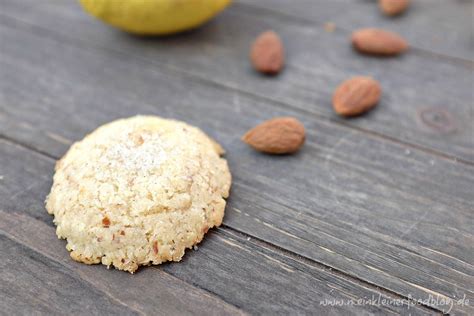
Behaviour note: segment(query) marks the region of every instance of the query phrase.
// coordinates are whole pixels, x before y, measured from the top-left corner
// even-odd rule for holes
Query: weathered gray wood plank
[[[3,210],[3,202],[0,206],[0,234],[30,249],[15,255],[15,260],[20,260],[28,254],[41,257],[54,267],[48,272],[38,270],[43,277],[56,275],[58,268],[93,286],[95,291],[105,292],[113,300],[119,301],[140,313],[165,315],[184,314],[238,314],[239,310],[216,298],[220,298],[252,314],[327,313],[331,314],[386,313],[403,313],[408,306],[340,306],[335,308],[320,305],[320,300],[367,298],[378,297],[380,290],[370,289],[368,285],[343,275],[336,275],[321,266],[303,261],[294,256],[285,255],[226,229],[213,230],[196,251],[189,251],[180,264],[164,264],[159,267],[143,268],[135,275],[115,270],[108,270],[102,266],[89,266],[72,261],[64,248],[65,242],[57,239],[50,219],[46,222],[31,217],[33,211],[25,206],[24,212]],[[32,183],[42,183],[21,168],[28,161],[32,162],[31,169],[38,165],[37,175],[44,176],[43,164],[54,165],[53,160],[7,142],[0,140],[0,157],[11,157],[4,153],[11,152],[16,159],[7,159],[7,168],[18,170],[15,179],[30,178]],[[39,205],[44,197],[39,184],[29,195],[30,199],[35,199]],[[52,301],[50,307],[65,312],[70,310],[66,303]],[[415,307],[412,312],[416,314],[426,314],[434,311],[421,307]],[[388,298],[401,298],[382,290],[381,295]],[[25,282],[35,277],[35,271],[32,267],[31,275],[24,278]],[[188,285],[193,285],[215,294],[209,294]],[[15,180],[11,179],[2,186],[10,187]],[[62,280],[54,284],[62,290]],[[22,294],[20,290],[12,294],[18,297]],[[1,291],[8,291],[1,282]],[[23,200],[16,200],[19,205],[23,205]],[[20,272],[15,270],[10,279]],[[9,253],[1,251],[2,256]],[[1,196],[0,202],[6,197]]]
[[[237,0],[238,3],[244,3],[263,10],[277,13],[281,16],[301,21],[311,22],[315,26],[321,28],[327,22],[335,23],[336,27],[351,31],[357,28],[366,27],[380,27],[395,31],[407,38],[412,46],[435,53],[474,61],[474,31],[472,22],[474,9],[474,2],[470,0],[457,0],[453,1],[437,0],[412,0],[409,8],[403,15],[396,17],[387,17],[380,13],[376,0],[284,0],[262,0],[258,1],[246,0]],[[272,14],[268,12],[262,14]]]
[[[228,157],[235,179],[225,224],[345,272],[403,295],[424,298],[433,293],[449,297],[472,296],[473,267],[472,263],[472,203],[470,199],[474,175],[472,167],[381,139],[326,121],[320,121],[293,111],[276,108],[267,102],[190,79],[173,72],[151,68],[139,60],[94,49],[83,50],[46,38],[41,39],[24,32],[0,29],[1,39],[15,38],[14,42],[3,49],[0,59],[0,70],[9,80],[0,82],[0,133],[55,156],[61,156],[74,138],[78,139],[98,125],[115,118],[141,113],[151,113],[185,120],[206,130],[228,149]],[[255,154],[239,141],[240,134],[258,122],[272,115],[297,115],[308,128],[308,142],[300,154],[289,157],[272,157]],[[22,49],[25,43],[36,47],[35,53]],[[434,279],[431,270],[440,274]]]
[[[343,31],[325,32],[323,27],[307,22],[299,22],[260,10],[253,10],[253,6],[237,3],[228,9],[213,22],[198,30],[187,34],[161,39],[146,39],[130,36],[107,27],[87,16],[75,1],[60,2],[23,0],[19,1],[2,0],[6,9],[4,13],[17,20],[8,19],[3,21],[13,27],[26,28],[39,35],[56,37],[75,46],[93,46],[120,54],[126,54],[155,65],[149,67],[167,67],[186,74],[192,77],[210,81],[238,92],[244,91],[268,100],[276,106],[296,108],[309,115],[331,120],[359,129],[420,146],[469,161],[474,163],[474,131],[473,102],[471,90],[473,83],[473,63],[460,63],[414,51],[398,58],[377,58],[361,56],[353,52],[348,40],[349,33]],[[369,115],[353,120],[342,120],[333,113],[331,104],[332,92],[341,81],[351,76],[360,74],[373,76],[382,83],[384,90],[382,100],[378,108]],[[255,36],[266,28],[274,28],[282,35],[287,49],[288,60],[286,70],[276,78],[269,78],[256,75],[250,68],[248,60],[248,48]],[[16,22],[18,19],[29,23],[32,27]]]
[[[70,259],[63,243],[55,238],[54,229],[29,217],[0,211],[3,216],[1,226],[8,224],[15,228],[15,239],[8,239],[11,235],[0,230],[0,253],[5,260],[2,260],[0,276],[0,306],[4,315],[35,314],[63,315],[70,312],[76,315],[123,315],[127,314],[180,315],[242,315],[244,312],[210,294],[164,272],[154,269],[144,269],[134,276],[123,272],[79,264]],[[22,226],[23,231],[18,230],[18,226]],[[13,244],[18,239],[21,243]]]
[[[77,273],[49,259],[43,255],[32,251],[26,247],[12,241],[0,232],[0,252],[2,259],[0,263],[0,306],[2,315],[63,315],[66,308],[71,313],[78,315],[102,315],[106,314],[123,315],[139,315],[135,310],[110,297],[79,277]]]

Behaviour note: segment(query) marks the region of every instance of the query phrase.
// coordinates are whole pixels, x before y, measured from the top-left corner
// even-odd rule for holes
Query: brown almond
[[[408,44],[402,37],[395,33],[379,29],[371,28],[365,28],[353,32],[352,37],[352,43],[355,48],[362,53],[382,55],[396,55],[402,53],[408,48]]]
[[[392,16],[398,15],[404,12],[408,7],[410,3],[410,0],[379,0],[379,7],[380,9],[385,15]]]
[[[279,36],[273,31],[266,31],[258,36],[254,42],[251,49],[250,56],[251,61],[255,69],[260,72],[267,74],[277,74],[283,68],[284,60],[284,50],[282,42]]]
[[[343,82],[335,91],[333,98],[333,107],[337,114],[344,116],[354,116],[359,115],[375,107],[379,100],[381,95],[381,87],[377,81],[370,77],[358,76]]]
[[[287,154],[296,152],[303,145],[305,138],[305,130],[303,124],[295,118],[289,117],[279,117],[264,122],[249,130],[242,138],[243,141],[255,149],[259,151],[271,154]]]

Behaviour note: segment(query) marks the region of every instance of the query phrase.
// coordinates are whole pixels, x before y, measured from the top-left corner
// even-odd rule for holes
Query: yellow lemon
[[[186,30],[196,27],[209,20],[227,6],[232,0],[79,0],[82,5],[87,12],[103,21],[126,31],[137,34],[152,35],[168,34]]]

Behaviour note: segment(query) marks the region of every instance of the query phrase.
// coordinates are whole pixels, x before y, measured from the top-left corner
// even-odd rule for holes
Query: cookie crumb
[[[330,32],[330,33],[335,31],[336,28],[336,24],[332,22],[327,22],[326,24],[325,22],[324,28],[326,32]]]

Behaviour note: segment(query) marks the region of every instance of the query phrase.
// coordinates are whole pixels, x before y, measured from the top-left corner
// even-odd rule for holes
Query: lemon
[[[85,10],[92,15],[105,22],[126,31],[133,33],[147,35],[158,35],[174,33],[197,27],[210,19],[226,7],[232,0],[79,0]]]

